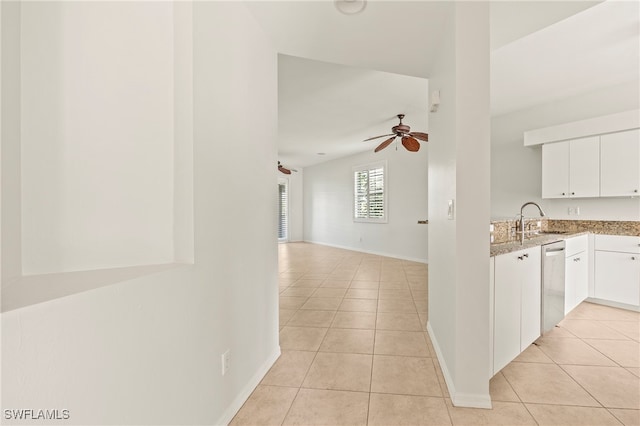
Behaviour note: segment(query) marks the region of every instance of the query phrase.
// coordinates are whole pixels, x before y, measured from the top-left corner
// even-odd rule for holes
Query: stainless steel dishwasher
[[[542,275],[541,331],[542,335],[554,328],[564,317],[565,279],[565,241],[564,240],[548,244],[542,246]]]

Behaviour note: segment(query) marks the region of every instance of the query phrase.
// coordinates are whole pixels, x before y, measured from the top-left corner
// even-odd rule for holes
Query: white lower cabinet
[[[595,263],[594,298],[620,303],[637,307],[640,305],[640,237],[628,236],[595,235]]]
[[[588,259],[587,252],[583,252],[566,258],[565,275],[565,281],[566,285],[565,294],[565,315],[567,314],[588,297],[588,282],[589,278]]]
[[[566,239],[566,246],[565,277],[565,315],[567,314],[588,297],[589,275],[588,236],[583,234],[582,236]]]
[[[493,347],[494,361],[494,375],[516,357],[534,341],[540,336],[541,264],[540,246],[501,255],[495,257],[494,282],[494,343]]]
[[[640,255],[631,253],[619,252],[595,251],[595,298],[636,306],[640,305]]]

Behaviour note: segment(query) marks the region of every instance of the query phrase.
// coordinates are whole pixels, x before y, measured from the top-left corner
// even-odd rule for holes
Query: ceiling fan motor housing
[[[410,126],[404,125],[405,124],[402,124],[392,127],[392,132],[396,133],[397,134],[402,134],[409,133],[410,131]]]

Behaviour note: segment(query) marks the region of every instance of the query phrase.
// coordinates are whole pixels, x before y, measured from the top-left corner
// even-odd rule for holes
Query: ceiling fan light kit
[[[378,152],[390,145],[397,137],[400,137],[402,145],[410,152],[417,152],[421,148],[418,139],[428,143],[428,134],[421,132],[411,132],[410,126],[402,123],[402,119],[406,116],[403,114],[398,114],[399,124],[391,128],[392,134],[382,135],[366,139],[364,142],[384,137],[391,136],[375,148],[374,152]]]

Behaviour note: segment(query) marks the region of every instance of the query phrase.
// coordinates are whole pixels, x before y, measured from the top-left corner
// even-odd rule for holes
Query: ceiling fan
[[[400,121],[398,125],[392,127],[392,134],[378,136],[366,139],[364,142],[384,137],[393,136],[381,143],[373,152],[378,152],[388,146],[394,141],[396,137],[400,137],[402,141],[402,145],[410,152],[417,152],[420,148],[420,144],[417,139],[427,142],[428,140],[428,134],[421,132],[410,132],[410,126],[402,123],[402,119],[406,116],[403,114],[398,114],[397,116]]]
[[[278,161],[278,169],[281,173],[285,174],[290,175],[292,171],[295,172],[297,172],[297,170],[292,168],[287,168],[281,165],[280,161]]]

